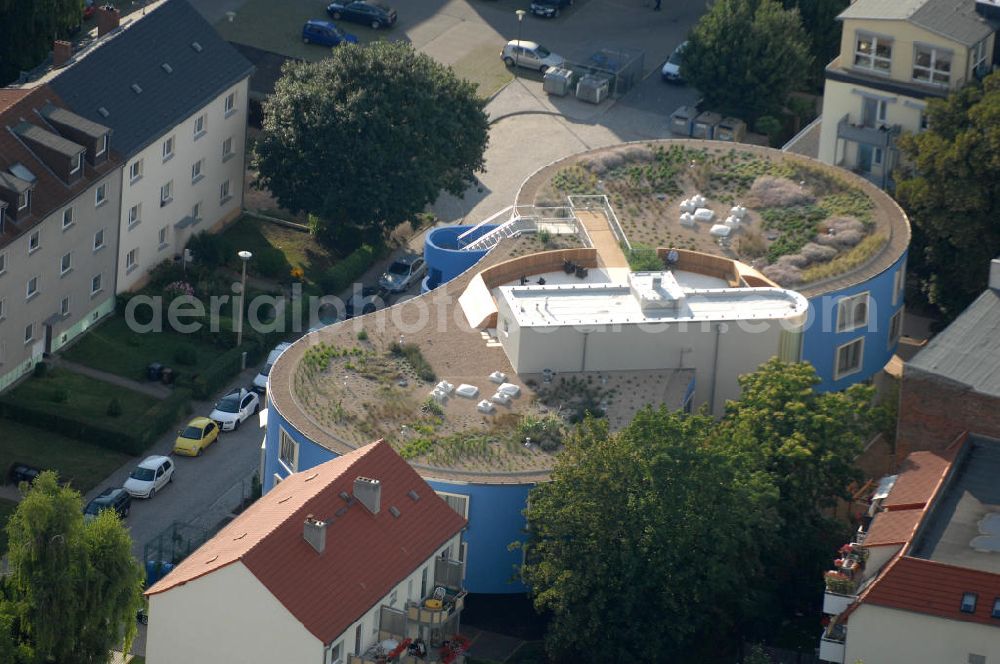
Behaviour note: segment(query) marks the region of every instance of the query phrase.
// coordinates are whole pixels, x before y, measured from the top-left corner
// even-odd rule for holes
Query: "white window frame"
[[[102,183],[95,188],[95,207],[99,207],[107,202],[107,183]]]
[[[18,204],[17,210],[20,211],[30,207],[31,193],[31,189],[27,189],[18,195]]]
[[[28,323],[25,327],[25,331],[24,344],[26,345],[32,343],[34,340],[34,322]]]
[[[132,271],[137,268],[138,264],[138,248],[134,248],[126,254],[125,263],[126,272],[128,273]]]
[[[225,161],[230,157],[234,155],[233,144],[233,137],[231,136],[226,138],[223,142],[222,147],[222,160]]]
[[[231,114],[236,111],[235,103],[236,95],[236,91],[233,91],[226,96],[224,100],[224,113],[227,118]]]
[[[856,31],[854,41],[854,53],[853,66],[857,68],[887,76],[891,74],[892,49],[894,42],[892,37],[878,35],[864,31]],[[870,45],[870,53],[860,50],[862,41],[867,41]],[[888,45],[889,52],[888,56],[878,54],[879,48]]]
[[[344,655],[344,643],[342,639],[330,646],[328,659],[327,660],[327,664],[345,664]]]
[[[65,230],[71,227],[74,223],[74,210],[72,206],[66,207],[63,212],[62,223],[62,229]]]
[[[141,222],[141,202],[139,202],[129,208],[127,221],[128,223],[128,228],[131,229]]]
[[[168,226],[164,226],[158,231],[159,249],[162,250],[168,246],[166,239],[167,232],[169,227]]]
[[[947,87],[951,84],[952,66],[955,60],[953,51],[927,44],[915,43],[913,54],[913,65],[912,80],[919,83],[943,87]],[[930,57],[930,63],[926,66],[917,64],[918,52],[923,51],[929,51]],[[939,60],[944,62],[945,58],[950,65],[947,71],[938,68]],[[917,76],[918,71],[926,73],[928,78],[925,80]],[[936,74],[945,77],[944,81],[936,80]]]
[[[221,183],[220,188],[220,205],[225,203],[231,199],[231,181],[228,179]]]
[[[77,156],[75,160],[75,164],[70,171],[70,175],[76,174],[78,172],[83,168],[84,152],[80,152]]]
[[[37,251],[40,247],[40,231],[36,230],[29,235],[28,242],[28,251],[29,255]]]
[[[834,365],[834,380],[838,380],[845,377],[861,372],[864,364],[864,353],[865,337],[859,337],[838,346],[835,350]],[[840,365],[840,356],[842,350],[853,345],[859,345],[857,367],[842,368]]]
[[[191,171],[191,180],[192,184],[196,183],[204,177],[202,172],[204,163],[204,159],[199,159],[192,164]]]
[[[26,281],[26,300],[29,300],[38,295],[39,291],[38,284],[39,278],[37,275],[30,278]]]
[[[197,220],[201,220],[201,213],[202,201],[197,201],[192,207],[191,215],[193,219]]]
[[[103,273],[98,273],[92,277],[91,284],[91,289],[90,294],[91,296],[95,295],[99,293],[103,290]],[[95,281],[96,283],[96,289],[95,286]]]
[[[870,312],[870,293],[867,291],[839,299],[837,305],[837,332],[846,332],[858,329],[867,325],[869,320]],[[864,304],[864,313],[863,320],[858,321],[857,314],[858,306],[862,301]]]
[[[133,183],[142,178],[143,174],[143,160],[139,159],[132,163],[130,167],[130,183]]]
[[[900,339],[902,335],[902,328],[904,312],[904,308],[902,307],[890,318],[889,325],[889,331],[887,344],[887,348],[892,348]]]
[[[160,197],[160,205],[162,207],[170,203],[173,199],[173,181],[171,180],[161,186]]]
[[[101,228],[95,233],[93,243],[93,251],[97,251],[104,248],[106,246],[104,238],[105,229]]]
[[[195,119],[194,124],[193,138],[196,140],[202,136],[207,132],[207,114],[202,114]]]
[[[65,275],[72,270],[72,252],[68,252],[61,257],[60,262],[60,277]]]
[[[95,153],[95,157],[103,155],[107,151],[109,138],[108,134],[106,133],[102,135],[100,143],[98,148]]]
[[[287,431],[279,427],[278,461],[283,467],[291,473],[297,472],[298,468],[300,445]],[[286,444],[291,445],[291,448],[286,448]],[[290,458],[285,458],[290,453]]]
[[[465,494],[461,494],[439,491],[434,491],[437,495],[447,502],[450,507],[464,518],[468,519],[471,497]],[[460,511],[453,506],[448,500],[448,498],[460,499],[459,500],[464,502],[464,511]]]
[[[172,158],[175,152],[175,137],[172,135],[163,141],[162,148],[162,159],[164,162]]]
[[[969,55],[970,68],[969,75],[970,78],[976,76],[977,70],[982,66],[987,66],[989,54],[986,48],[988,37],[982,40],[970,48]]]
[[[70,308],[69,306],[70,298],[68,296],[61,298],[60,305],[60,315],[64,318],[70,315]]]

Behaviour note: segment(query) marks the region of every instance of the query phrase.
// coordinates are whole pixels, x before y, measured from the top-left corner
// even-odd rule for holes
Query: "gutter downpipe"
[[[718,370],[718,362],[720,342],[721,327],[721,323],[714,324],[715,330],[715,339],[713,361],[713,370],[711,375],[711,379],[709,401],[709,411],[714,415],[715,409],[717,376]]]

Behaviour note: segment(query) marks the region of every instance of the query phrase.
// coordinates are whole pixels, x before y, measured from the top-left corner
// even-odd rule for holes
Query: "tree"
[[[484,168],[483,155],[488,141],[488,119],[484,112],[484,101],[476,96],[474,85],[460,79],[449,69],[402,42],[376,42],[366,46],[344,45],[335,48],[331,57],[312,63],[288,63],[271,99],[265,104],[263,129],[255,149],[253,163],[258,172],[258,184],[269,189],[282,206],[294,212],[306,211],[321,217],[318,238],[330,246],[345,238],[354,246],[408,220],[436,200],[441,190],[460,196],[472,180],[474,172]]]
[[[530,527],[523,576],[531,587],[537,609],[552,613],[545,647],[556,661],[675,661],[698,633],[728,625],[760,564],[758,535],[769,512],[769,496],[737,477],[727,457],[703,444],[714,426],[710,418],[645,409],[622,431],[609,435],[606,422],[588,418],[565,444],[550,481],[532,490],[526,515]]]
[[[779,115],[789,93],[803,84],[812,61],[808,46],[809,42],[797,9],[786,10],[775,0],[719,0],[703,15],[690,34],[689,45],[685,51],[683,71],[684,77],[704,95],[706,105],[714,110],[743,117],[752,123],[761,115]]]
[[[929,100],[927,108],[929,129],[917,134],[904,134],[898,143],[909,166],[901,170],[895,194],[910,216],[914,231],[910,254],[910,269],[917,277],[922,292],[930,303],[937,306],[948,320],[954,318],[986,288],[990,260],[1000,252],[1000,73],[993,73],[981,83],[975,82],[956,91],[943,100]]]
[[[143,572],[131,554],[131,540],[123,524],[112,510],[103,510],[92,522],[83,522],[81,497],[76,491],[58,484],[56,474],[48,470],[36,478],[8,522],[10,581],[9,595],[16,609],[19,626],[14,639],[31,647],[42,660],[49,659],[65,664],[93,664],[109,661],[111,648],[129,648],[136,631],[135,614],[142,605]],[[0,629],[6,624],[0,619]]]
[[[850,0],[783,0],[783,4],[786,9],[798,9],[800,14],[804,30],[809,39],[809,49],[812,56],[812,63],[808,78],[811,87],[822,90],[825,81],[824,72],[826,65],[840,53],[842,25],[836,18],[849,4]]]
[[[52,49],[54,40],[67,36],[70,30],[80,25],[82,18],[83,0],[36,0],[29,2],[22,0],[0,0],[0,15],[3,19],[0,23],[0,86],[16,80],[22,70],[29,70],[40,64]]]

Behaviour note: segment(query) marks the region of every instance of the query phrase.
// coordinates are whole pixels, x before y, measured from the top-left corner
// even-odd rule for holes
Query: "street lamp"
[[[519,49],[521,48],[521,38],[523,19],[527,12],[521,8],[515,11],[518,21],[518,26],[517,47],[514,52],[514,74],[515,78],[519,77],[517,73]]]
[[[252,257],[251,251],[242,250],[238,252],[238,256],[242,261],[242,268],[241,287],[239,295],[239,306],[237,310],[237,347],[241,347],[243,332],[243,309],[246,278],[246,267],[248,262]]]

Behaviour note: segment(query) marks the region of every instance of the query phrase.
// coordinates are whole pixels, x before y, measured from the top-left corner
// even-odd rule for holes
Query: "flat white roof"
[[[627,284],[601,283],[554,283],[502,286],[497,290],[521,327],[551,327],[581,325],[652,324],[658,323],[788,319],[807,313],[808,302],[802,295],[790,290],[775,288],[685,288],[686,279],[664,273],[630,273]]]

